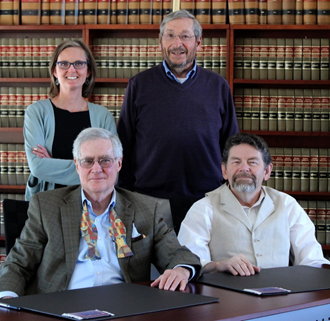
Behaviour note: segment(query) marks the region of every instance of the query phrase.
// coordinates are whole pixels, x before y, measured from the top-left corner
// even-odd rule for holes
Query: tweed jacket
[[[71,278],[77,260],[79,248],[81,215],[82,211],[81,186],[70,186],[64,188],[38,193],[31,198],[28,213],[28,219],[19,238],[9,254],[6,261],[0,266],[0,291],[13,291],[20,296],[30,294],[50,292],[66,290]],[[157,203],[147,196],[116,188],[117,196],[115,208],[116,212],[126,227],[127,242],[134,255],[130,257],[118,259],[123,276],[126,282],[136,282],[150,279],[150,264],[153,263],[162,274],[165,269],[170,269],[179,264],[186,264],[194,266],[196,270],[196,278],[199,274],[200,268],[200,260],[186,248],[180,245],[173,230],[168,229],[157,208]],[[133,223],[140,234],[145,234],[145,238],[136,240],[131,238]]]

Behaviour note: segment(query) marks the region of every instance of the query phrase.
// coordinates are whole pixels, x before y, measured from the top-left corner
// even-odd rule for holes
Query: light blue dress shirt
[[[195,59],[194,62],[193,69],[190,71],[188,73],[185,80],[183,81],[178,80],[178,79],[171,71],[168,67],[164,59],[163,61],[163,65],[165,69],[166,75],[171,79],[176,81],[177,82],[182,84],[183,83],[190,78],[193,78],[195,76],[197,65],[197,64]]]

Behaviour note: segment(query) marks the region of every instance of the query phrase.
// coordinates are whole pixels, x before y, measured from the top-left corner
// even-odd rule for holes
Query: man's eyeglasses
[[[83,69],[87,64],[87,62],[85,61],[76,61],[72,63],[71,63],[67,61],[58,61],[60,62],[56,62],[56,64],[60,69],[64,69],[65,70],[69,69],[71,65],[76,69]]]
[[[196,37],[193,35],[191,36],[187,34],[182,34],[176,35],[172,33],[165,33],[167,34],[163,34],[162,36],[165,40],[171,42],[169,41],[174,41],[176,38],[177,36],[183,42],[189,42],[192,38]]]
[[[78,162],[82,168],[89,169],[93,167],[96,161],[102,168],[110,168],[114,163],[116,159],[117,158],[109,158],[105,157],[98,160],[97,161],[91,158],[86,158],[78,160]]]

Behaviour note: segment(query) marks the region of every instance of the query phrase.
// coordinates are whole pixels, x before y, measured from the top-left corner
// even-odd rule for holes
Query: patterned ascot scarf
[[[83,208],[81,224],[81,234],[84,239],[88,245],[88,251],[86,255],[86,259],[95,260],[102,259],[97,248],[97,244],[98,232],[96,227],[87,210],[87,204],[86,199],[83,204]],[[110,236],[115,243],[116,241],[117,255],[118,258],[122,258],[134,255],[130,248],[128,246],[126,240],[126,229],[123,223],[117,215],[112,205],[110,209],[109,222],[109,232]]]

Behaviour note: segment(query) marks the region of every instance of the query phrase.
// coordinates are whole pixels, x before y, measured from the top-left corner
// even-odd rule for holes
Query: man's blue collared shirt
[[[194,62],[193,69],[190,71],[188,73],[185,80],[182,82],[178,80],[178,79],[171,71],[168,67],[165,61],[166,60],[163,60],[163,64],[166,74],[170,79],[174,80],[179,83],[183,83],[187,80],[194,77],[196,73],[197,65],[197,64],[195,59]]]

